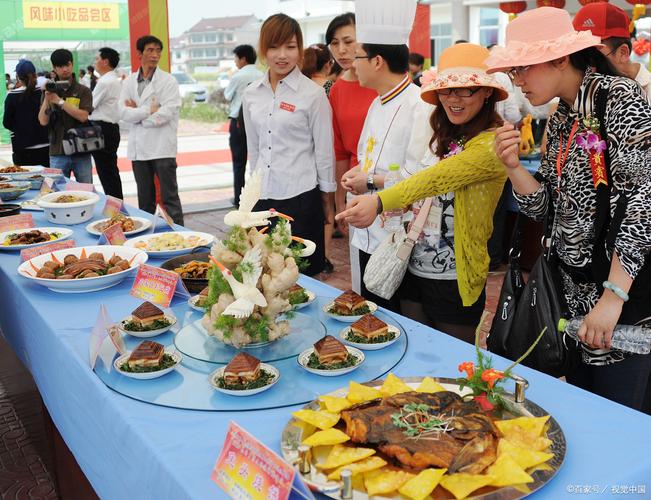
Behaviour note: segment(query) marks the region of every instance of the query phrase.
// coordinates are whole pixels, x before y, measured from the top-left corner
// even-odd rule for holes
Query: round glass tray
[[[174,340],[177,349],[184,355],[204,362],[219,364],[227,364],[240,350],[244,350],[251,355],[266,363],[292,358],[311,346],[326,334],[326,326],[316,318],[303,313],[292,313],[293,317],[289,320],[291,329],[289,334],[272,342],[246,346],[239,348],[223,343],[215,337],[208,335],[200,319],[181,328]]]

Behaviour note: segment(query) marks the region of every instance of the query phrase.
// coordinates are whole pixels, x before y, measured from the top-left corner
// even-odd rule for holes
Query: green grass
[[[208,122],[215,123],[224,122],[228,120],[227,112],[220,107],[210,103],[195,103],[184,101],[180,111],[180,118],[201,122]]]

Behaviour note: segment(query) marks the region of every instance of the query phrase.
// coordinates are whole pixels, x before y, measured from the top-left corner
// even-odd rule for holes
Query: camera
[[[54,92],[59,93],[59,91],[64,92],[68,90],[70,86],[70,81],[56,81],[48,80],[45,84],[45,90],[49,92]]]

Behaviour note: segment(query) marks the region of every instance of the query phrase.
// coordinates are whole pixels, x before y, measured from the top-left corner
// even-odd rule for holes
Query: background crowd
[[[262,173],[262,196],[254,210],[273,208],[294,218],[293,232],[318,244],[305,272],[310,275],[333,270],[328,258],[333,234],[349,237],[352,288],[376,303],[471,343],[485,306],[485,284],[490,269],[501,262],[506,194],[511,190],[523,213],[539,220],[554,213],[549,242],[558,276],[558,287],[571,318],[585,316],[578,334],[580,341],[566,375],[569,382],[634,408],[643,409],[651,368],[651,355],[628,354],[610,347],[615,325],[643,323],[651,318],[651,222],[647,216],[651,194],[651,96],[651,76],[643,65],[631,61],[630,21],[624,11],[608,3],[589,3],[571,20],[567,11],[546,7],[527,11],[508,25],[505,47],[482,47],[462,41],[443,51],[435,69],[426,69],[423,55],[408,52],[408,41],[416,5],[413,0],[396,0],[386,9],[375,9],[373,0],[357,0],[356,11],[333,18],[325,34],[325,43],[304,47],[300,24],[282,13],[269,17],[261,26],[258,50],[245,44],[233,50],[237,70],[225,92],[229,111],[235,206],[245,183],[246,165]],[[115,73],[120,58],[112,48],[99,49],[94,66],[74,75],[72,53],[62,48],[51,53],[54,85],[39,84],[34,65],[22,60],[16,68],[18,82],[5,101],[4,126],[11,130],[15,164],[50,165],[81,182],[92,182],[92,158],[106,194],[123,198],[117,162],[120,119],[130,124],[128,156],[133,163],[140,209],[155,211],[157,177],[163,204],[176,223],[184,223],[176,178],[177,129],[181,100],[175,79],[158,67],[163,43],[151,35],[136,42],[140,68],[122,82]],[[425,225],[413,249],[405,277],[392,297],[381,297],[366,288],[364,277],[370,257],[391,234],[387,222],[399,211],[407,224],[425,207],[428,211]],[[91,123],[102,128],[105,148],[90,154],[65,155],[61,144],[67,131]],[[540,170],[534,178],[521,164],[521,121],[526,121],[539,142],[545,129]],[[594,166],[597,157],[607,162],[606,177],[600,182]],[[394,185],[387,176],[397,167],[403,180]]]

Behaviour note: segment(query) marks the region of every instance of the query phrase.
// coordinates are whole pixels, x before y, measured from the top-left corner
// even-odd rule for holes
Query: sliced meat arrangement
[[[360,404],[343,411],[341,416],[346,425],[346,431],[352,442],[374,447],[406,468],[418,471],[428,467],[447,468],[450,473],[461,472],[476,474],[481,472],[495,461],[499,432],[492,421],[474,401],[466,402],[456,393],[443,391],[435,393],[408,392]]]

